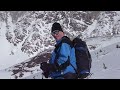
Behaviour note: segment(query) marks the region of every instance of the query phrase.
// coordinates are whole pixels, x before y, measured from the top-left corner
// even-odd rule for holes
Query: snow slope
[[[108,38],[106,38],[107,40],[105,41],[105,37],[103,42],[103,38],[100,38],[100,36],[98,40],[98,38],[94,38],[91,40],[90,38],[89,43],[87,41],[87,43],[89,46],[91,42],[92,45],[96,44],[95,40],[96,41],[100,42],[100,44],[98,48],[95,49],[97,50],[92,51],[91,49],[92,61],[92,66],[91,70],[92,76],[88,79],[119,79],[120,77],[120,60],[119,62],[120,54],[120,42],[117,40],[120,40],[120,37],[112,37],[112,38],[108,40]],[[42,79],[42,75],[41,73],[43,72],[38,72],[40,73],[37,73],[31,76],[26,77],[23,79]],[[118,48],[115,47],[118,45]]]
[[[116,48],[116,45],[119,45],[120,47],[120,44],[120,42],[115,44],[108,46],[110,47],[105,47],[99,50],[103,51],[103,53],[101,52],[103,54],[99,54],[93,57],[93,61],[92,66],[91,73],[93,73],[93,76],[92,74],[91,79],[120,79],[120,48],[119,46],[119,48]],[[94,53],[96,53],[95,51]]]

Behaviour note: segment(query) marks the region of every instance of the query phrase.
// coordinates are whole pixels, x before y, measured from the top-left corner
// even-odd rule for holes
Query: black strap
[[[62,44],[62,43],[66,43],[70,45],[71,49],[73,47],[72,43],[68,37],[66,36],[65,35],[62,39],[62,40],[59,44],[55,46],[56,48],[55,49],[56,57],[55,58],[55,62],[54,62],[56,66],[58,71],[64,70],[66,67],[70,65],[70,60],[69,57],[67,61],[60,65],[57,63],[58,57],[59,59],[59,55],[60,49],[58,48],[60,48]],[[59,49],[59,51],[57,50]],[[57,51],[58,51],[58,52],[57,53]]]
[[[87,48],[86,52],[87,50],[86,54],[87,52],[87,56],[90,62],[89,63],[89,70],[91,68],[91,64],[92,60],[91,55],[87,46],[86,44],[86,50]]]
[[[70,62],[71,67],[72,66],[76,73],[77,78],[79,75],[78,70],[77,72],[77,68],[76,70],[75,68]],[[69,59],[70,59],[69,55],[68,58]]]
[[[72,42],[67,36],[63,36],[61,42],[59,44],[55,45],[55,53],[57,53],[58,48],[61,47],[62,43],[68,43],[66,44],[70,45],[71,48],[73,48],[73,46]]]

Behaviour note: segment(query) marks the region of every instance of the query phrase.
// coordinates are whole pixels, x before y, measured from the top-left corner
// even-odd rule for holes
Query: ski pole
[[[42,74],[42,80],[43,78],[43,72]]]

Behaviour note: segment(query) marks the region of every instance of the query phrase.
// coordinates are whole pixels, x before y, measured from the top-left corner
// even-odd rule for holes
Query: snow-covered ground
[[[91,72],[92,73],[94,74],[91,76],[91,79],[120,79],[120,48],[118,48],[114,47],[112,51],[105,54],[101,55],[97,58],[95,59],[94,57],[93,60]],[[104,50],[109,50],[105,48],[104,48]]]
[[[119,60],[120,56],[120,44],[119,40],[120,40],[119,38],[118,43],[115,42],[116,43],[113,43],[114,41],[116,39],[113,39],[113,42],[112,41],[110,46],[110,40],[109,43],[106,42],[106,44],[104,42],[103,44],[101,43],[102,44],[102,48],[100,48],[96,50],[91,52],[92,57],[93,61],[92,62],[92,66],[91,71],[92,75],[90,79],[119,79],[120,77],[120,68],[119,70],[120,66],[120,60],[119,62],[120,58]],[[117,46],[118,45],[119,48],[116,48]],[[104,44],[105,46],[105,47],[103,46]],[[108,44],[108,47],[107,45]]]

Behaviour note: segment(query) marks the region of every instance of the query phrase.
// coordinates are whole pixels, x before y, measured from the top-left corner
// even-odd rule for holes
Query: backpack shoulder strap
[[[64,36],[62,40],[62,43],[66,43],[70,45],[71,49],[73,46],[72,41],[70,40],[71,39],[66,36]]]
[[[62,43],[68,43],[66,44],[70,45],[71,49],[73,46],[72,42],[67,36],[63,36],[65,37],[62,37],[62,41],[57,45],[55,45],[55,53],[57,53],[58,48],[61,47]]]
[[[55,63],[58,70],[62,70],[66,68],[66,67],[70,65],[70,62],[69,58],[66,62],[59,66],[57,62],[57,61],[59,57],[58,53],[59,51],[57,53],[58,48],[60,48],[62,44],[62,43],[66,43],[70,45],[71,49],[73,47],[72,42],[67,36],[64,36],[62,39],[62,40],[59,44],[54,47],[56,47],[55,50],[56,55],[55,59]]]

